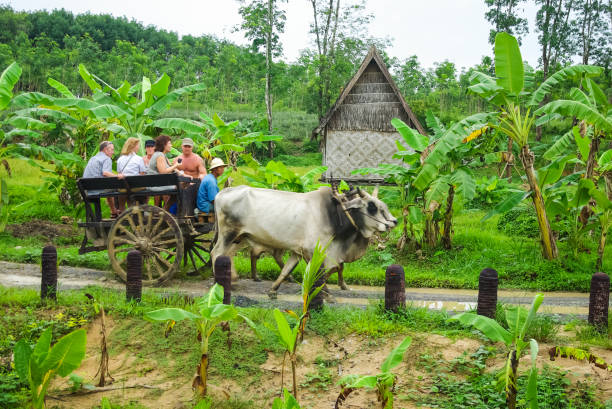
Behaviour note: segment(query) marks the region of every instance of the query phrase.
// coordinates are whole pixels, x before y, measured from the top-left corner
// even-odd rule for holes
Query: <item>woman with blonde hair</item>
[[[118,172],[126,176],[136,176],[145,174],[146,168],[142,157],[137,154],[140,146],[140,140],[135,137],[130,137],[125,142],[122,148],[120,157],[117,162],[117,168]],[[125,209],[125,205],[127,198],[126,196],[119,196],[119,209],[121,213]]]

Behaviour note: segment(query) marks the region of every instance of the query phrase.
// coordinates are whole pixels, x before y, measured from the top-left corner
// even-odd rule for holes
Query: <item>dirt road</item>
[[[295,283],[284,283],[279,290],[278,299],[274,301],[270,300],[266,294],[271,285],[269,281],[255,282],[244,278],[233,286],[232,295],[236,304],[243,306],[258,305],[263,307],[278,306],[295,308],[300,302],[300,285]],[[475,308],[477,297],[477,290],[414,288],[406,288],[406,301],[412,305],[436,310],[443,309],[450,311],[463,311]],[[92,285],[121,289],[124,288],[124,284],[115,279],[113,273],[83,268],[59,266],[59,290],[77,289]],[[588,315],[589,293],[551,292],[545,294],[545,299],[540,311],[551,314],[583,316]],[[40,288],[40,265],[4,262],[0,261],[0,285],[7,287]],[[363,307],[384,297],[384,287],[351,286],[351,291],[343,291],[333,284],[328,286],[337,306],[349,305]],[[198,296],[206,292],[213,283],[211,278],[207,280],[172,280],[166,286],[152,290],[161,293],[177,293]],[[536,292],[517,290],[500,290],[498,294],[499,301],[503,303],[529,305]]]

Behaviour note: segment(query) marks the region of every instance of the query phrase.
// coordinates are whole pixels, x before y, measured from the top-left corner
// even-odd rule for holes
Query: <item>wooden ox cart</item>
[[[182,261],[185,266],[190,262],[196,270],[196,259],[209,263],[212,244],[211,233],[214,227],[214,223],[198,221],[193,215],[199,182],[174,174],[134,176],[122,178],[83,178],[78,180],[78,186],[85,205],[86,220],[78,224],[85,229],[85,235],[78,254],[107,250],[113,270],[125,282],[127,274],[127,253],[132,250],[140,250],[143,260],[143,285],[158,285],[170,279],[179,269]],[[101,202],[108,198],[117,198],[124,195],[130,205],[117,219],[102,218]],[[171,195],[177,198],[177,210],[176,217],[160,207],[147,204],[149,197]]]

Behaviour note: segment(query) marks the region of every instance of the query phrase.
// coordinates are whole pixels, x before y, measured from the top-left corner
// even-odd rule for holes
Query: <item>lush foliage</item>
[[[28,383],[30,388],[33,408],[40,409],[45,408],[45,397],[51,380],[57,375],[66,377],[80,366],[81,362],[85,356],[86,338],[86,332],[83,328],[70,333],[61,338],[51,347],[52,330],[49,328],[42,333],[33,349],[25,340],[20,340],[15,346],[14,354],[15,358],[15,368],[21,380]]]

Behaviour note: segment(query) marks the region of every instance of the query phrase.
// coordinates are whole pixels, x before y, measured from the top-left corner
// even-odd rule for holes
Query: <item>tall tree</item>
[[[571,22],[569,18],[578,0],[535,0],[539,7],[536,16],[536,30],[538,33],[538,39],[541,49],[541,61],[544,81],[549,77],[549,70],[551,66],[570,60],[573,53],[573,43],[570,39],[572,33]]]
[[[569,18],[576,0],[534,0],[540,6],[536,14],[536,30],[539,34],[538,39],[541,49],[541,54],[540,61],[542,66],[543,78],[544,81],[548,78],[550,67],[554,67],[560,62],[564,62],[570,60],[574,50],[574,41],[571,40],[573,32]],[[536,140],[540,142],[542,135],[542,126],[536,126]],[[547,102],[547,97],[542,103]]]
[[[528,23],[526,18],[519,15],[519,5],[527,0],[484,0],[488,9],[485,14],[485,18],[492,24],[494,28],[490,30],[489,43],[494,44],[497,33],[502,32],[506,32],[515,36],[520,44],[522,36],[528,33]]]
[[[252,46],[257,51],[262,45],[265,49],[266,61],[265,88],[265,100],[268,124],[268,131],[272,132],[272,105],[270,91],[272,56],[279,56],[282,52],[282,45],[279,39],[279,34],[284,32],[284,26],[286,19],[285,11],[280,8],[278,4],[286,0],[252,0],[247,3],[242,0],[240,0],[243,5],[239,8],[239,12],[243,19],[240,28],[245,31],[245,36],[252,41]],[[271,159],[273,156],[273,142],[269,141],[269,153]]]
[[[612,24],[612,2],[609,0],[577,0],[577,19],[572,22],[577,32],[578,45],[582,59],[582,63],[587,65],[592,55],[609,59],[609,55],[611,51],[610,38],[610,28]]]
[[[367,46],[373,44],[381,46],[389,41],[372,38],[368,34],[367,27],[374,15],[365,13],[365,0],[347,0],[344,4],[339,0],[311,0],[313,19],[310,32],[314,35],[315,51],[311,58],[313,64],[316,68],[317,80],[315,85],[317,94],[316,111],[320,118],[329,107],[332,96],[332,86],[335,87],[337,82],[341,82],[340,87],[347,78],[343,78],[343,74],[348,73],[349,77],[353,73],[354,67],[367,51]]]

